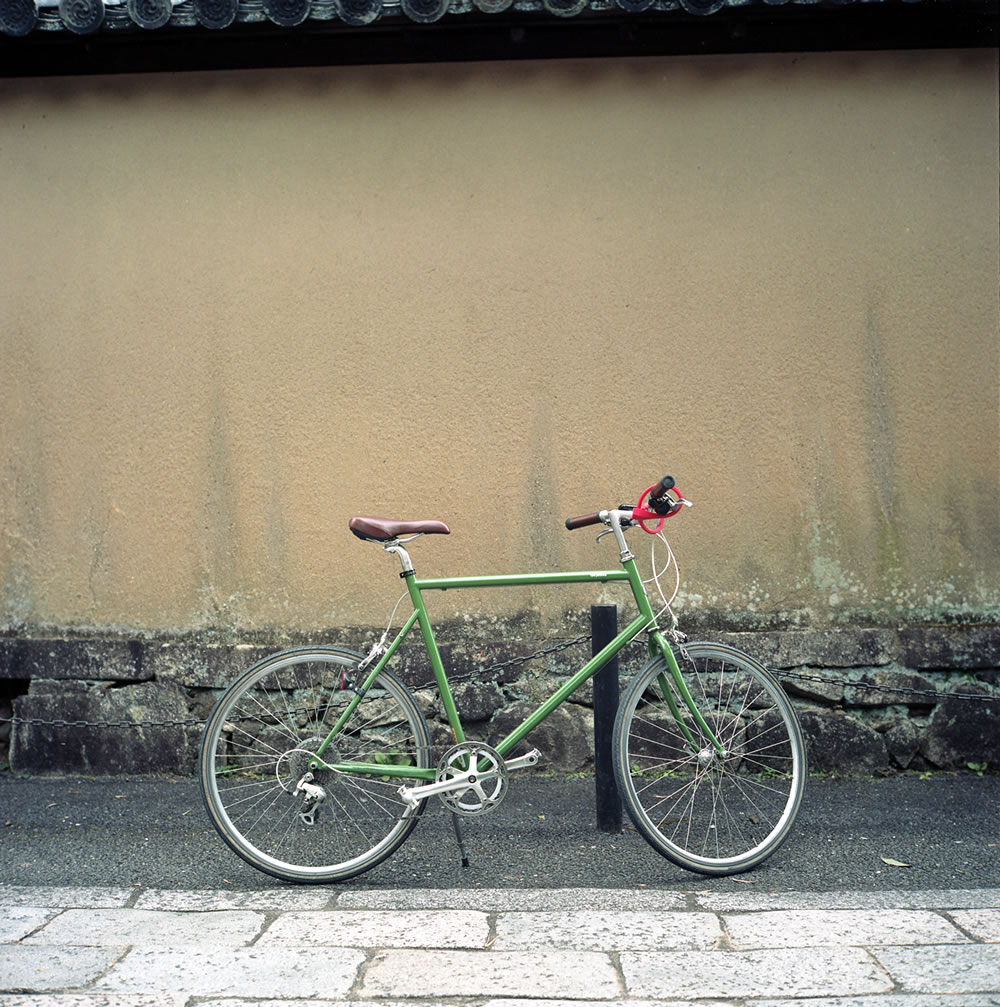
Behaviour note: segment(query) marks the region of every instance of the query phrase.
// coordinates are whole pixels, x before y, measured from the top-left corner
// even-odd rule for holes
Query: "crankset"
[[[503,758],[492,748],[482,743],[472,742],[454,746],[445,753],[440,762],[437,773],[437,781],[456,784],[456,788],[440,793],[439,797],[444,805],[454,813],[470,816],[487,813],[495,808],[506,794],[508,773]]]
[[[437,794],[452,813],[468,816],[479,815],[490,811],[500,803],[506,793],[509,770],[526,768],[537,764],[540,753],[536,750],[506,762],[495,749],[481,742],[464,742],[449,749],[440,760],[434,783],[413,787],[401,787],[398,794],[414,810],[424,798]]]

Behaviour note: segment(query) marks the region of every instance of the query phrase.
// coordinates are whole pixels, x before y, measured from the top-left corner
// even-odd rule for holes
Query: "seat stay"
[[[388,648],[375,664],[361,685],[354,688],[355,695],[341,714],[320,745],[316,750],[315,755],[320,758],[333,741],[342,731],[354,713],[364,696],[374,684],[379,674],[393,656],[400,645],[412,628],[418,617],[415,611],[400,630]],[[311,770],[317,766],[310,766]]]

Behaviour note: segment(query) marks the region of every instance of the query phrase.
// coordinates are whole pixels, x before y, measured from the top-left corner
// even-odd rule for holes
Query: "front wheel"
[[[781,686],[771,673],[743,653],[724,645],[700,643],[675,648],[684,683],[704,725],[691,713],[662,655],[650,662],[628,687],[619,708],[613,735],[614,768],[619,791],[637,829],[657,851],[684,869],[718,876],[750,870],[770,856],[787,837],[801,802],[806,774],[806,753],[797,717]]]
[[[320,883],[344,880],[375,866],[395,851],[412,831],[423,808],[423,801],[413,810],[397,794],[401,785],[418,779],[407,775],[409,769],[427,769],[431,764],[431,741],[427,724],[411,692],[394,676],[385,670],[358,702],[358,654],[341,648],[323,647],[298,649],[271,655],[250,668],[221,696],[206,725],[200,756],[200,782],[211,821],[227,844],[253,867],[290,882]],[[323,761],[340,769],[312,766],[311,759],[350,704],[357,701],[357,709],[322,754]],[[370,767],[363,771],[350,771],[352,762]],[[385,775],[372,769],[385,765]]]

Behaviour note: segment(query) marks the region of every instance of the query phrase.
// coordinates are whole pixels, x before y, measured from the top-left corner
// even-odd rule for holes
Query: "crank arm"
[[[397,793],[411,809],[415,809],[420,802],[428,797],[453,791],[465,790],[474,785],[482,778],[491,778],[495,773],[466,772],[450,779],[415,787],[402,786]]]
[[[509,760],[505,760],[505,766],[508,771],[528,768],[537,764],[540,757],[540,753],[537,749],[533,749],[522,756]]]

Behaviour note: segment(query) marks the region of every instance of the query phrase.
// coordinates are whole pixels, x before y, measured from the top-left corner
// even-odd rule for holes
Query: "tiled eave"
[[[998,0],[0,0],[0,76],[203,68],[464,59],[797,50],[996,46]]]

